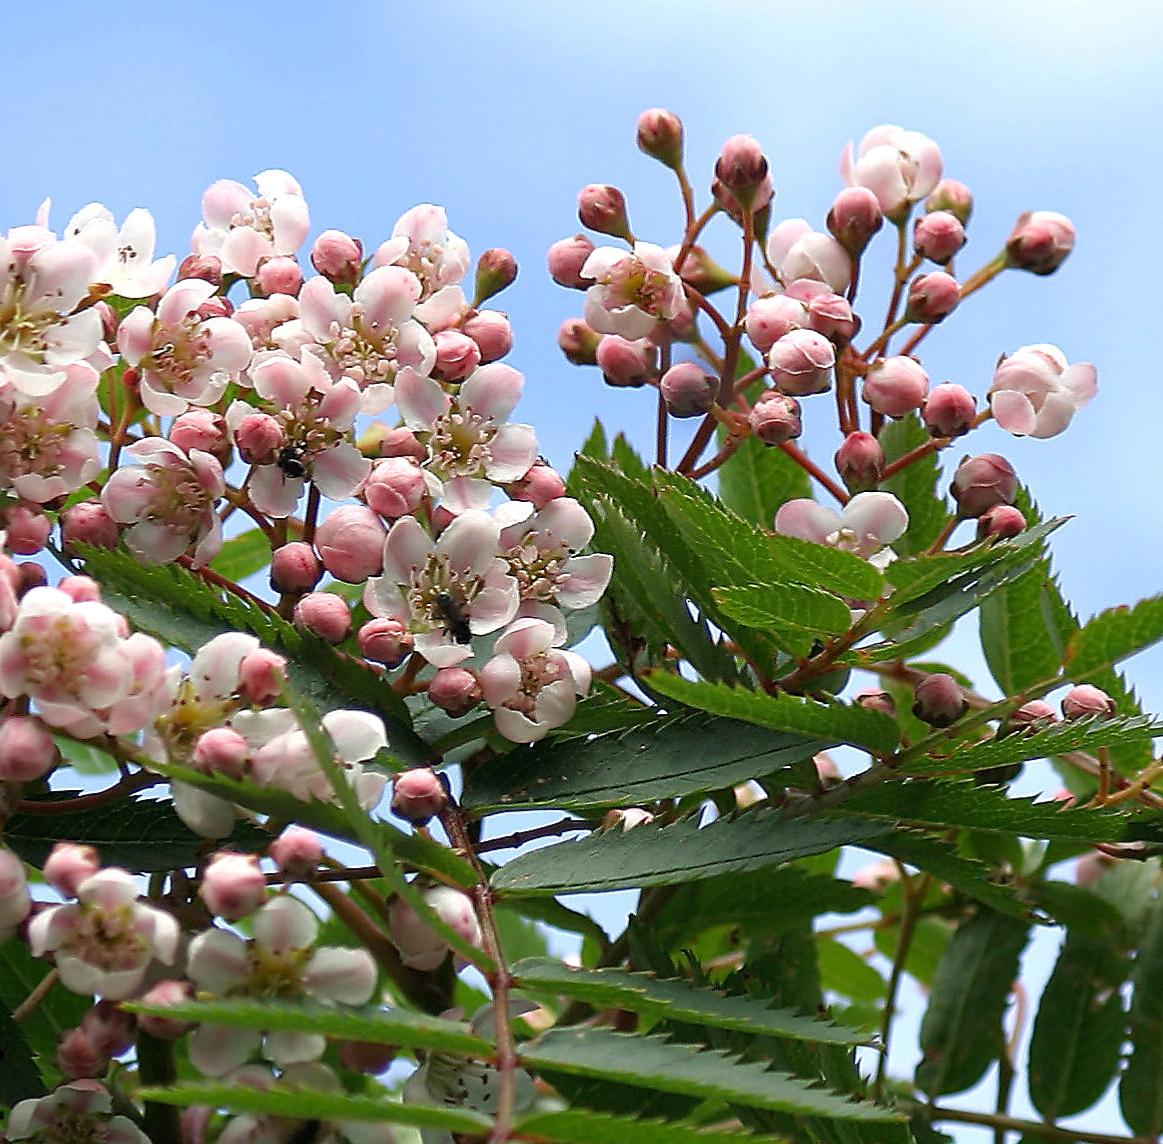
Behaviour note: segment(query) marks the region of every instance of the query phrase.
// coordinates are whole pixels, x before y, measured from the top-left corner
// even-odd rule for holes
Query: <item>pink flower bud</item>
[[[637,123],[637,145],[641,151],[676,172],[681,166],[683,158],[684,130],[682,120],[671,111],[660,108],[653,108],[642,112]]]
[[[967,225],[973,209],[973,195],[968,187],[957,180],[946,178],[938,183],[925,201],[925,209],[930,212],[946,211],[954,215],[963,226]]]
[[[408,821],[418,825],[424,825],[448,806],[449,798],[446,782],[430,768],[415,768],[396,775],[394,779],[391,806],[393,812]]]
[[[430,701],[455,719],[469,713],[481,700],[481,690],[479,680],[473,671],[459,667],[448,667],[438,669],[429,684],[427,693]]]
[[[134,1016],[122,1010],[117,1003],[102,999],[85,1013],[80,1026],[96,1050],[108,1058],[119,1056],[129,1050],[134,1044],[137,1023]]]
[[[766,354],[777,341],[795,329],[805,328],[808,324],[808,309],[804,302],[785,293],[761,296],[753,301],[747,311],[745,322],[746,332],[756,349]]]
[[[578,217],[584,227],[597,232],[633,242],[624,195],[619,189],[610,185],[592,184],[584,187],[578,195]]]
[[[654,821],[654,815],[643,808],[632,807],[623,809],[613,809],[607,812],[602,821],[601,831],[619,830],[623,833],[627,833],[640,826],[647,825]]]
[[[654,377],[657,350],[654,344],[645,338],[631,340],[612,334],[603,336],[598,344],[595,357],[606,383],[615,387],[639,387]]]
[[[363,249],[361,241],[339,230],[329,229],[321,233],[314,242],[310,255],[310,261],[317,272],[337,286],[355,286],[362,271]]]
[[[1010,715],[1006,723],[1006,729],[1011,731],[1025,728],[1051,724],[1057,721],[1058,717],[1053,707],[1047,702],[1043,700],[1033,700],[1023,705]]]
[[[6,508],[0,516],[2,527],[7,533],[5,545],[6,550],[15,555],[35,555],[43,549],[52,531],[53,523],[40,507],[28,504],[19,503]]]
[[[33,588],[45,586],[48,581],[47,573],[39,563],[27,561],[17,564],[18,576],[17,594],[22,595]]]
[[[971,427],[976,414],[975,398],[962,386],[952,383],[941,383],[932,389],[926,399],[922,412],[923,421],[933,437],[951,438],[965,434]]]
[[[216,853],[205,870],[198,893],[209,911],[229,921],[236,921],[254,912],[267,898],[266,881],[255,855],[224,851]]]
[[[314,832],[299,826],[291,826],[269,845],[268,853],[285,876],[299,880],[305,880],[316,873],[323,854],[322,840]]]
[[[272,588],[279,593],[298,594],[312,590],[322,577],[323,567],[312,546],[303,542],[291,542],[275,550],[271,557],[270,578]]]
[[[256,293],[260,296],[268,297],[274,294],[285,294],[293,297],[298,295],[303,283],[302,269],[295,258],[287,256],[274,256],[261,261],[252,280]]]
[[[100,548],[114,549],[118,544],[119,534],[118,526],[99,500],[88,500],[74,505],[63,513],[61,519],[61,533],[63,546],[68,549],[77,544],[85,544]]]
[[[360,1041],[351,1041],[345,1040],[340,1043],[338,1051],[339,1060],[343,1067],[353,1072],[376,1076],[387,1070],[394,1060],[398,1051],[396,1046]]]
[[[837,195],[827,217],[826,224],[829,231],[853,258],[858,258],[866,248],[871,239],[883,226],[883,214],[876,194],[864,186],[851,186],[843,189]]]
[[[332,644],[338,644],[345,639],[350,629],[351,617],[347,603],[342,597],[334,593],[317,591],[307,594],[296,604],[293,615],[295,625]]]
[[[504,248],[490,248],[481,254],[476,268],[474,305],[478,306],[483,302],[501,292],[514,282],[518,273],[518,266],[515,258],[511,252]]]
[[[1108,718],[1116,714],[1117,706],[1113,698],[1104,691],[1092,685],[1082,684],[1072,688],[1063,699],[1061,704],[1064,717],[1068,719],[1075,719],[1093,716]]]
[[[245,775],[250,756],[250,749],[247,740],[237,731],[230,727],[216,727],[204,732],[198,739],[191,756],[193,766],[208,774],[220,774],[237,780]]]
[[[1075,869],[1075,876],[1076,884],[1082,888],[1087,888],[1092,886],[1113,869],[1119,860],[1101,851],[1092,851],[1079,859]]]
[[[338,579],[348,583],[362,583],[383,570],[383,548],[387,532],[377,510],[363,505],[344,505],[332,512],[317,526],[315,545],[325,569]],[[392,508],[403,502],[406,479],[405,474],[385,472],[380,466],[403,467],[412,471],[423,486],[423,478],[416,466],[406,459],[394,458],[376,462],[382,477],[376,483],[376,498]],[[418,496],[408,500],[414,506],[420,504]]]
[[[748,422],[753,433],[765,445],[774,446],[799,437],[802,431],[801,410],[798,401],[775,390],[766,390],[756,401],[748,415]]]
[[[813,761],[820,784],[826,789],[836,785],[842,781],[842,776],[834,760],[824,751],[813,756]]]
[[[239,422],[234,434],[234,439],[242,460],[251,465],[267,465],[274,464],[280,450],[285,445],[285,436],[282,426],[273,416],[263,413],[255,413],[244,416]]]
[[[561,239],[551,245],[547,254],[548,269],[553,280],[560,285],[568,288],[583,290],[587,289],[592,285],[592,281],[581,277],[580,270],[594,249],[594,244],[585,234],[579,233],[571,237]]]
[[[171,1006],[191,1000],[193,991],[190,982],[175,980],[164,980],[157,983],[144,993],[140,999],[143,1003],[156,1006]],[[139,1022],[141,1029],[151,1036],[164,1041],[173,1041],[184,1035],[192,1027],[191,1023],[180,1019],[151,1015],[140,1015]]]
[[[1063,263],[1074,247],[1076,235],[1073,223],[1064,215],[1049,211],[1034,211],[1020,216],[1006,243],[1007,265],[1043,276],[1051,274]]]
[[[192,449],[198,449],[215,457],[224,468],[229,465],[233,452],[233,443],[224,417],[207,409],[195,408],[175,418],[168,434],[169,440],[187,453]]]
[[[808,303],[808,326],[828,338],[840,347],[846,345],[859,330],[860,320],[853,312],[851,305],[843,296],[825,291],[814,295]]]
[[[393,668],[402,663],[412,651],[413,643],[413,636],[399,620],[390,618],[368,620],[358,631],[357,638],[361,654],[369,661]]]
[[[968,707],[960,686],[952,676],[942,673],[936,673],[926,677],[916,686],[913,715],[932,726],[942,728],[950,725],[960,718]]]
[[[682,362],[673,366],[662,375],[659,384],[659,389],[671,416],[678,418],[696,417],[706,414],[715,403],[719,388],[719,379],[708,374],[702,366],[695,362]]]
[[[956,309],[960,301],[960,287],[956,279],[944,272],[934,272],[919,276],[910,283],[907,302],[906,317],[913,322],[933,324],[939,323]]]
[[[736,201],[745,207],[765,205],[757,202],[757,192],[764,184],[768,174],[769,164],[758,141],[745,133],[731,136],[724,144],[715,166],[715,175]]]
[[[410,457],[421,462],[427,459],[427,450],[412,430],[404,426],[392,428],[378,422],[373,424],[359,440],[358,447],[365,457]]]
[[[115,310],[104,301],[97,301],[92,308],[101,318],[102,336],[106,342],[113,343],[116,338],[116,334],[119,324],[119,319]]]
[[[221,259],[214,255],[203,255],[194,253],[187,256],[179,265],[177,276],[178,280],[195,279],[200,279],[210,282],[216,287],[221,284],[223,271]]]
[[[234,305],[227,297],[220,295],[214,295],[207,299],[196,308],[195,313],[200,319],[207,320],[217,317],[231,317],[234,310]]]
[[[466,321],[462,327],[464,333],[476,342],[480,352],[482,363],[486,364],[499,360],[509,353],[513,344],[513,338],[511,326],[506,315],[496,310],[483,310]]]
[[[56,1057],[57,1064],[65,1078],[71,1081],[83,1078],[95,1078],[103,1075],[111,1063],[109,1057],[99,1052],[81,1027],[77,1027],[66,1032],[58,1043]]]
[[[59,762],[59,752],[49,732],[38,719],[31,716],[8,715],[0,723],[0,782],[27,782],[40,778]]]
[[[101,597],[100,586],[95,580],[86,576],[68,576],[59,581],[56,586],[67,594],[74,603],[100,601]]]
[[[881,359],[873,365],[864,381],[862,392],[863,399],[876,411],[886,416],[900,417],[921,406],[928,392],[928,375],[915,359],[904,356],[895,356]]]
[[[266,647],[258,647],[243,658],[239,666],[239,678],[238,693],[246,701],[261,706],[272,702],[281,696],[286,679],[286,658]]]
[[[436,356],[433,372],[441,381],[456,382],[466,379],[481,362],[481,352],[476,342],[459,330],[449,329],[438,331],[433,338],[436,350]]]
[[[399,951],[404,965],[423,971],[430,971],[440,967],[449,949],[442,939],[399,897],[391,903],[389,918],[389,935]],[[482,940],[480,928],[470,897],[460,891],[446,886],[437,886],[424,891],[425,900],[441,920],[468,943],[479,948]]]
[[[835,347],[825,336],[813,330],[799,329],[791,331],[779,339],[771,348],[768,355],[768,365],[775,383],[782,393],[793,396],[806,396],[827,391],[831,384],[831,375],[836,359]]]
[[[885,463],[885,452],[874,436],[862,431],[856,431],[848,434],[835,454],[836,469],[850,491],[862,491],[875,488],[881,480]]]
[[[603,337],[579,318],[571,318],[564,321],[558,331],[557,344],[569,362],[576,365],[596,365],[596,352]]]
[[[58,841],[54,846],[42,869],[46,881],[66,897],[75,897],[80,884],[101,869],[96,849],[90,846]]]
[[[983,454],[963,459],[956,470],[950,491],[959,508],[959,515],[963,518],[977,517],[996,505],[1011,504],[1016,496],[1018,485],[1017,475],[1009,461],[997,454]]]
[[[896,703],[891,693],[875,688],[866,688],[857,692],[853,700],[859,706],[894,717],[896,716]]]
[[[917,254],[939,264],[946,264],[964,245],[966,240],[963,224],[951,211],[935,211],[920,217],[916,222],[914,233],[914,247]]]
[[[532,466],[519,481],[506,486],[506,490],[513,499],[532,502],[538,511],[551,501],[566,495],[565,482],[559,473],[547,464],[539,462]]]
[[[376,461],[367,479],[361,494],[373,511],[388,520],[394,520],[414,512],[421,504],[427,492],[424,472],[414,460],[404,457],[390,457]]]
[[[1026,529],[1027,523],[1024,515],[1016,506],[1002,504],[995,506],[984,513],[978,518],[977,537],[981,539],[992,536],[1008,539],[1018,535]]]

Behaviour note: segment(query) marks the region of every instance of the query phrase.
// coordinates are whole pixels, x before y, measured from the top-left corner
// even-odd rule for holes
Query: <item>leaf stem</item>
[[[971,1124],[996,1129],[1000,1127],[1005,1130],[1067,1144],[1138,1144],[1145,1138],[1123,1136],[1063,1128],[1037,1121],[1027,1120],[997,1113],[982,1113],[961,1109],[917,1103],[915,1107],[931,1120]]]

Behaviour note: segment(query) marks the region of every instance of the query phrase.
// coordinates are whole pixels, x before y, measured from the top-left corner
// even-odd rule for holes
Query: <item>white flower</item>
[[[22,1100],[11,1109],[5,1129],[5,1139],[12,1141],[31,1140],[47,1143],[59,1141],[84,1141],[93,1144],[150,1144],[150,1140],[128,1117],[112,1114],[112,1100],[104,1086],[94,1080],[78,1080],[60,1087],[44,1098]]]
[[[1064,354],[1058,347],[1048,344],[1036,344],[1023,347],[999,363],[988,394],[994,418],[1003,429],[1017,436],[1049,438],[1061,433],[1069,424],[1075,413],[1089,402],[1097,392],[1097,371],[1092,363],[1069,364]]]
[[[593,280],[595,284],[587,290],[584,308],[585,319],[589,326],[600,333],[619,335],[630,340],[646,337],[652,332],[659,321],[669,321],[681,313],[685,304],[685,293],[682,282],[665,250],[654,244],[638,242],[631,253],[614,247],[599,247],[591,252],[579,272],[582,278]]]
[[[156,243],[156,226],[151,212],[142,208],[132,210],[118,229],[113,214],[100,203],[90,203],[73,215],[66,227],[65,237],[79,240],[92,251],[96,259],[93,281],[108,286],[113,294],[126,298],[148,298],[163,291],[176,266],[176,256],[171,254],[153,262]]]

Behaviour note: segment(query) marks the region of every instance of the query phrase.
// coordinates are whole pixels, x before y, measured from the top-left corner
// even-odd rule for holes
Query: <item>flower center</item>
[[[23,354],[38,364],[43,364],[49,348],[48,331],[62,321],[61,314],[49,308],[29,309],[26,303],[27,285],[18,279],[10,279],[0,300],[0,351]],[[16,267],[13,262],[8,268],[10,276],[16,273]]]
[[[352,311],[349,326],[341,326],[337,321],[331,324],[329,332],[331,341],[327,344],[328,352],[340,374],[356,381],[362,388],[374,383],[391,383],[399,369],[397,340],[401,331],[391,323],[382,326],[365,318],[357,304]]]
[[[490,446],[499,429],[492,418],[480,416],[469,409],[461,411],[454,408],[436,418],[427,444],[432,455],[431,468],[449,477],[467,477],[482,476],[492,457]]]
[[[201,382],[212,351],[210,336],[201,320],[192,314],[172,323],[156,323],[151,342],[151,352],[141,363],[142,370],[148,370],[155,385],[159,383],[169,392],[179,392],[182,387]]]
[[[510,574],[517,580],[520,594],[523,599],[550,601],[556,597],[563,575],[563,566],[571,555],[563,545],[550,549],[542,549],[531,543],[525,543],[514,546],[501,555],[508,562]]]
[[[482,578],[474,573],[451,568],[447,555],[431,553],[424,566],[415,572],[407,596],[414,620],[420,625],[420,630],[430,631],[442,629],[460,642],[468,642],[459,638],[468,628],[470,607],[483,585]]]
[[[90,965],[112,972],[134,969],[141,965],[147,949],[147,943],[136,930],[133,905],[125,905],[109,908],[82,903],[77,906],[73,929],[60,948]]]

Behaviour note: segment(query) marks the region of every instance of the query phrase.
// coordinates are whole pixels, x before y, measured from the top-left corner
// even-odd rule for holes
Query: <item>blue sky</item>
[[[247,178],[269,165],[291,170],[305,186],[316,230],[332,225],[360,235],[372,249],[403,210],[419,201],[441,202],[474,251],[506,244],[523,265],[517,286],[502,297],[517,330],[513,361],[529,378],[520,415],[537,426],[544,451],[563,469],[596,415],[647,444],[653,407],[646,394],[607,390],[596,374],[565,365],[553,342],[558,323],[578,310],[580,295],[555,288],[544,272],[544,248],[575,229],[575,191],[588,181],[615,182],[627,192],[638,233],[667,244],[680,214],[667,172],[635,151],[634,118],[645,106],[668,106],[685,117],[692,179],[703,194],[721,140],[740,130],[756,135],[768,149],[778,194],[776,217],[805,216],[819,226],[839,182],[835,166],[842,144],[883,121],[921,130],[941,142],[948,174],[967,182],[978,197],[963,269],[990,257],[1020,210],[1043,208],[1066,212],[1079,227],[1078,249],[1061,273],[1046,280],[1011,273],[977,297],[930,339],[926,361],[934,380],[955,380],[983,394],[998,355],[1030,342],[1055,341],[1074,359],[1098,363],[1100,394],[1062,438],[1018,443],[991,427],[976,435],[971,449],[1007,453],[1048,511],[1077,515],[1055,545],[1065,588],[1083,614],[1156,591],[1160,585],[1160,368],[1151,337],[1163,324],[1163,302],[1150,285],[1159,237],[1161,165],[1154,138],[1163,115],[1163,6],[1131,2],[919,3],[591,2],[250,4],[205,0],[197,5],[62,5],[52,12],[23,4],[6,13],[7,165],[0,187],[0,227],[29,221],[42,197],[53,196],[57,225],[88,200],[102,200],[118,214],[147,205],[159,221],[159,253],[184,251],[203,187],[218,177]],[[1163,709],[1163,655],[1148,653],[1130,668],[1149,707]],[[835,446],[826,435],[810,430],[808,441],[825,458]],[[827,421],[830,402],[807,406],[807,420]],[[713,241],[726,254],[732,235],[725,227]]]

